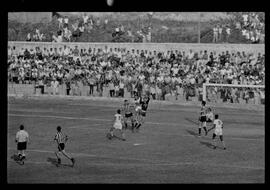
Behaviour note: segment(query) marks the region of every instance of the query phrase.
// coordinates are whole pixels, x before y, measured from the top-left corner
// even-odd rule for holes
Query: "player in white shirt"
[[[214,115],[211,109],[212,108],[208,108],[207,110],[206,117],[206,122],[208,123],[212,123],[214,120]]]
[[[27,142],[29,142],[29,136],[28,131],[27,133],[24,129],[24,126],[22,125],[20,125],[20,130],[16,133],[16,137],[15,141],[17,144],[18,155],[19,159],[25,159],[25,151],[27,147]]]
[[[213,129],[215,129],[214,133],[213,134],[213,138],[212,136],[214,148],[215,150],[217,145],[216,144],[215,137],[218,136],[219,136],[221,141],[223,145],[223,149],[225,150],[226,149],[225,144],[225,142],[223,140],[223,136],[222,132],[223,128],[223,122],[219,119],[218,119],[219,117],[217,113],[215,116],[215,119],[213,123],[213,127],[208,130],[208,132]]]
[[[116,130],[120,130],[122,136],[121,140],[125,141],[126,139],[125,140],[125,135],[122,129],[123,127],[123,116],[121,115],[121,111],[122,110],[118,109],[116,114],[114,116],[114,120],[113,125],[110,129],[110,136],[106,136],[110,139],[113,137],[114,137],[114,131]]]

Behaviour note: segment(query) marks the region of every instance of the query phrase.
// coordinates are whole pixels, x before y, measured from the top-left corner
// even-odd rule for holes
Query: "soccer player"
[[[214,148],[215,150],[217,145],[216,144],[215,137],[218,136],[219,136],[221,141],[223,145],[223,149],[225,150],[226,149],[225,142],[223,140],[222,129],[223,131],[223,122],[219,119],[219,115],[217,113],[215,116],[215,119],[213,123],[213,127],[208,130],[208,132],[213,129],[215,129],[214,133],[213,134],[213,138],[212,136]]]
[[[214,115],[211,109],[212,108],[208,108],[207,110],[206,117],[206,122],[208,123],[212,123],[214,120]]]
[[[205,132],[205,136],[206,136],[208,132],[207,133],[206,124],[206,111],[207,109],[205,105],[207,103],[204,101],[202,101],[201,106],[201,108],[199,120],[199,130],[198,128],[199,132],[198,135],[200,138],[201,134],[201,128],[202,126]]]
[[[57,126],[57,132],[54,139],[57,143],[58,148],[58,152],[55,152],[55,154],[58,160],[58,164],[61,164],[61,160],[59,156],[57,155],[61,153],[70,160],[71,160],[72,164],[72,166],[74,166],[75,160],[75,159],[68,155],[65,151],[65,143],[66,143],[68,139],[67,135],[64,136],[62,132],[61,131],[61,127],[59,126]]]
[[[141,103],[140,105],[141,99],[141,97],[136,94],[134,99],[135,105],[135,109],[136,113],[139,113],[141,109]]]
[[[138,131],[140,127],[143,123],[144,123],[146,115],[146,113],[150,99],[149,96],[145,96],[141,102],[140,100],[141,109],[137,119],[137,121],[135,125],[135,127]]]
[[[16,134],[15,142],[17,143],[17,147],[18,155],[19,159],[22,160],[26,158],[25,155],[25,151],[27,147],[27,142],[29,142],[29,136],[28,132],[24,130],[24,125],[20,125],[20,126],[19,130],[20,129]]]
[[[129,104],[128,100],[124,100],[123,113],[124,111],[124,123],[125,127],[124,127],[126,130],[128,126],[127,121],[130,120],[132,125],[132,131],[134,128],[134,121],[133,114],[132,112],[130,102]]]
[[[114,116],[113,126],[111,127],[110,132],[112,138],[114,135],[114,131],[116,130],[120,130],[122,138],[121,138],[123,141],[127,140],[125,138],[125,135],[122,129],[122,125],[123,117],[121,114],[121,110],[119,109],[118,109],[116,114]]]

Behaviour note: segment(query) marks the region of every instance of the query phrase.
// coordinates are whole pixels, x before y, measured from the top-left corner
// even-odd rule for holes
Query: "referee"
[[[29,136],[28,131],[27,133],[24,129],[24,125],[20,125],[20,130],[16,133],[16,137],[15,142],[17,143],[18,157],[21,159],[25,159],[25,151],[27,147],[27,142],[29,142]]]
[[[54,139],[57,143],[58,148],[58,152],[55,152],[55,154],[58,160],[58,164],[61,164],[61,160],[59,156],[57,155],[61,153],[66,157],[71,160],[72,164],[73,167],[75,162],[74,158],[70,157],[65,151],[65,144],[68,138],[67,137],[66,135],[65,137],[61,131],[61,127],[59,126],[57,126],[57,132]]]

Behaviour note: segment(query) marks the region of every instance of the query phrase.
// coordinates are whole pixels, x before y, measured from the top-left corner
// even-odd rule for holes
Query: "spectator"
[[[213,29],[213,43],[217,43],[218,41],[218,27],[216,24]]]

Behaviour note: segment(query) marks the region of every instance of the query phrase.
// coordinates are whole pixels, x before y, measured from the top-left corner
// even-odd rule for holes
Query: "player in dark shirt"
[[[140,112],[137,117],[135,127],[136,130],[139,130],[140,127],[144,122],[146,115],[146,113],[150,99],[149,96],[145,96],[143,99],[143,100],[140,101],[141,108]]]

